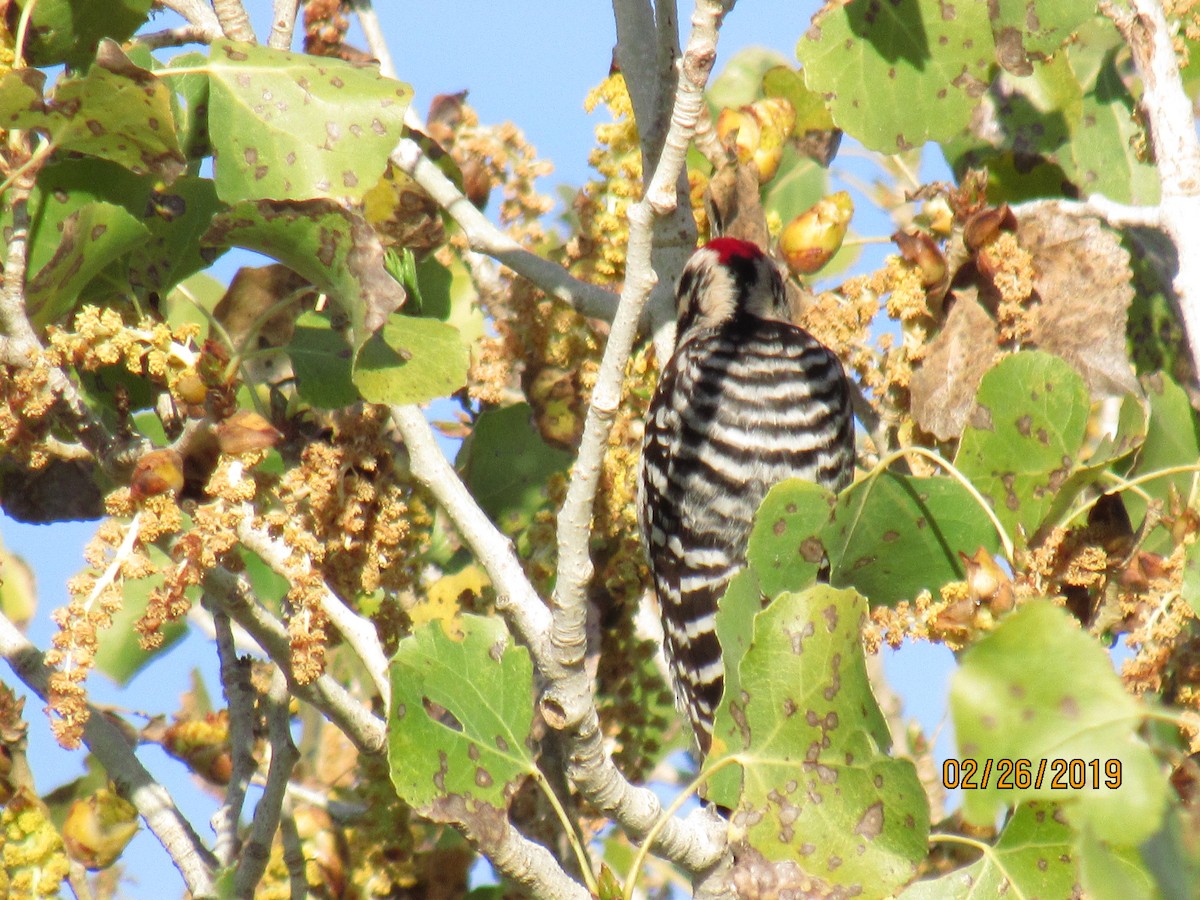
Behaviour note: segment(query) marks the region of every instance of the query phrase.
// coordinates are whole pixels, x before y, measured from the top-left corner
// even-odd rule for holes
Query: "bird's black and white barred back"
[[[837,491],[851,481],[854,461],[853,425],[847,381],[837,357],[807,332],[789,322],[785,289],[777,267],[755,244],[719,237],[696,252],[685,266],[678,288],[676,349],[664,369],[648,411],[639,478],[639,518],[662,617],[665,647],[679,705],[689,715],[701,752],[709,749],[714,712],[722,694],[723,664],[714,626],[717,602],[733,576],[743,567],[753,516],[770,487],[790,477],[805,478]]]

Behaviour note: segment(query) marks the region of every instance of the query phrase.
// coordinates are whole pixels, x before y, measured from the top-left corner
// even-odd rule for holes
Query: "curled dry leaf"
[[[960,435],[975,404],[975,397],[980,381],[999,356],[996,323],[978,301],[976,288],[968,288],[954,293],[955,300],[942,331],[929,345],[929,351],[919,367],[915,369],[910,382],[911,408],[918,425],[941,441],[950,440]]]
[[[1033,334],[1033,343],[1041,349],[1062,357],[1082,375],[1093,397],[1118,396],[1138,391],[1127,357],[1126,338],[1128,311],[1134,295],[1130,279],[1130,257],[1115,233],[1101,225],[1097,219],[1066,216],[1038,206],[1019,212],[1018,237],[1022,246],[1032,254],[1039,311]]]

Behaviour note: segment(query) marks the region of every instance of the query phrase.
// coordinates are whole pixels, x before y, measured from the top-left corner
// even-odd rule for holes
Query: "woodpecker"
[[[662,618],[665,651],[680,709],[688,715],[702,755],[709,751],[714,713],[722,695],[724,669],[715,627],[716,604],[733,576],[743,567],[753,517],[770,487],[795,476],[838,490],[852,481],[854,457],[853,424],[847,378],[837,357],[807,332],[790,322],[784,283],[776,265],[752,242],[719,237],[694,253],[683,270],[676,294],[677,328],[675,351],[664,368],[648,410],[639,475],[639,521]]]

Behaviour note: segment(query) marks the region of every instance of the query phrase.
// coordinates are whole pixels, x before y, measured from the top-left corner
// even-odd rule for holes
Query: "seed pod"
[[[75,800],[70,809],[61,832],[67,853],[86,868],[93,871],[109,867],[118,859],[138,829],[138,813],[133,805],[110,790],[100,789],[89,797]]]
[[[928,288],[938,284],[945,278],[947,270],[946,260],[941,250],[929,235],[923,232],[897,232],[891,236],[905,260],[918,267],[921,273],[922,286]]]
[[[161,449],[149,452],[140,458],[135,466],[131,481],[131,492],[135,501],[148,497],[168,493],[176,493],[184,486],[183,460],[181,455],[173,449]]]
[[[260,414],[247,410],[240,410],[216,426],[216,433],[221,452],[228,455],[235,455],[256,450],[272,448],[282,438],[282,434],[276,429]]]
[[[827,263],[841,246],[853,213],[853,204],[848,194],[843,191],[824,198],[789,223],[781,234],[779,247],[790,270],[797,275],[810,274],[817,271]]]

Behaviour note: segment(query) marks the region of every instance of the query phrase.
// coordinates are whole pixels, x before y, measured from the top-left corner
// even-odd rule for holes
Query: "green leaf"
[[[97,202],[86,204],[67,215],[59,224],[57,249],[47,262],[37,270],[28,286],[26,296],[34,323],[41,326],[57,320],[72,310],[83,288],[109,264],[146,241],[150,230],[121,207],[109,203]]]
[[[1087,0],[995,0],[988,4],[989,19],[999,61],[1008,70],[1020,73],[1030,69],[1030,57],[1045,57],[1051,55],[1080,25],[1095,16],[1095,4]]]
[[[717,109],[742,106],[753,102],[762,96],[763,80],[767,72],[781,65],[786,66],[787,59],[776,51],[763,48],[748,48],[736,52],[723,69],[709,84],[707,98],[710,107]]]
[[[753,618],[753,639],[738,665],[740,686],[735,698],[726,693],[716,715],[717,736],[736,735],[741,739],[719,752],[717,741],[705,769],[721,766],[727,753],[736,754],[742,781],[740,795],[728,789],[737,782],[726,778],[713,786],[709,799],[736,808],[730,823],[735,836],[742,835],[769,860],[791,860],[812,878],[851,896],[885,897],[912,878],[927,849],[928,806],[913,763],[888,757],[889,731],[870,691],[859,632],[866,615],[866,601],[854,592],[818,585],[800,593],[785,593]]]
[[[359,199],[381,179],[389,156],[401,137],[403,117],[412,96],[411,86],[381,76],[376,65],[360,66],[329,58],[308,56],[224,40],[213,42],[210,66],[209,130],[216,157],[215,172],[218,194],[225,201],[335,197]]]
[[[122,593],[123,599],[121,607],[113,617],[112,625],[100,633],[95,667],[123,687],[141,670],[180,641],[187,633],[186,622],[178,620],[164,623],[160,629],[163,639],[162,644],[152,650],[143,649],[135,625],[145,612],[152,591],[162,586],[164,581],[163,572],[173,565],[169,555],[153,545],[146,547],[147,554],[158,571],[146,578],[125,582]]]
[[[827,554],[820,535],[830,521],[836,500],[830,491],[813,483],[799,479],[790,479],[772,487],[757,511],[747,546],[747,561],[757,577],[760,591],[770,598],[786,590],[802,590],[813,583]]]
[[[1046,799],[1063,803],[1074,826],[1091,828],[1097,837],[1112,844],[1136,845],[1156,831],[1162,820],[1168,785],[1153,754],[1137,733],[1145,709],[1124,688],[1104,650],[1077,626],[1066,612],[1045,600],[1030,600],[965,652],[951,685],[951,710],[961,758],[976,760],[978,789],[963,791],[963,815],[974,824],[991,824],[1000,808],[1029,799]],[[1029,760],[1034,774],[1047,761],[1040,786],[999,788],[993,765],[998,760]],[[1083,760],[1087,786],[1071,789],[1068,780],[1055,781],[1057,761]],[[1110,787],[1106,765],[1111,759],[1120,763],[1120,787]],[[981,780],[985,764],[992,773],[987,785]],[[1088,763],[1098,759],[1098,779]]]
[[[106,40],[101,47],[101,56],[84,77],[66,78],[58,83],[49,104],[29,97],[34,81],[26,76],[6,75],[3,87],[14,87],[17,96],[0,102],[0,119],[6,120],[9,126],[42,131],[56,148],[113,161],[137,174],[151,173],[169,183],[182,173],[186,162],[175,133],[170,90],[149,72],[133,64],[118,46]],[[25,107],[14,108],[15,99],[28,101]]]
[[[196,69],[162,77],[172,91],[172,107],[179,142],[185,156],[190,160],[197,160],[212,154],[208,129],[209,79],[203,68],[209,59],[205,54],[193,51],[174,56],[165,67],[174,70]]]
[[[403,290],[387,272],[384,263],[384,251],[377,235],[361,217],[331,200],[315,199],[302,201],[272,201],[242,202],[215,217],[201,244],[211,247],[237,246],[261,252],[288,266],[338,303],[349,318],[351,343],[358,349],[404,301]]]
[[[1200,458],[1200,441],[1197,436],[1196,415],[1184,390],[1171,378],[1160,372],[1139,379],[1151,409],[1145,440],[1128,477],[1147,475],[1178,466],[1195,465]],[[1193,472],[1181,472],[1142,483],[1140,487],[1151,498],[1167,504],[1173,488],[1177,497],[1186,500],[1191,494],[1192,486],[1198,476]],[[1136,524],[1142,520],[1147,509],[1147,501],[1136,491],[1125,491],[1123,497],[1132,520]],[[1169,553],[1172,547],[1165,535],[1146,549]]]
[[[293,335],[286,351],[291,360],[300,396],[315,406],[330,409],[341,408],[357,401],[361,397],[351,377],[353,352],[344,335],[333,329],[328,313],[303,312],[296,321]]]
[[[1008,356],[983,377],[977,395],[977,403],[962,437],[954,464],[990,502],[1010,536],[1017,536],[1019,527],[1032,536],[1051,509],[1072,472],[1085,436],[1090,405],[1087,388],[1079,375],[1062,359],[1042,352],[1028,351]]]
[[[911,149],[928,141],[947,139],[966,127],[991,79],[993,49],[987,24],[987,5],[982,3],[946,3],[939,0],[902,0],[886,3],[858,0],[845,5],[826,5],[796,48],[809,89],[827,97],[835,123],[869,148],[889,153]]]
[[[37,590],[33,571],[23,558],[6,550],[0,542],[0,613],[22,630],[33,619],[37,606]]]
[[[529,404],[523,403],[483,412],[476,422],[473,433],[464,441],[457,463],[475,500],[506,534],[512,536],[525,530],[531,522],[533,515],[547,503],[547,482],[553,473],[564,472],[574,459],[571,454],[547,445],[533,426]]]
[[[824,540],[831,564],[831,583],[841,586],[853,586],[876,604],[890,604],[915,597],[922,589],[937,593],[943,584],[963,578],[958,552],[972,555],[981,547],[994,554],[1000,545],[996,529],[978,503],[962,485],[948,476],[920,478],[893,472],[882,472],[874,477],[862,480],[841,494],[831,525],[826,529]]]
[[[1084,829],[1082,833],[1077,835],[1073,855],[1079,862],[1079,880],[1087,896],[1093,900],[1123,900],[1134,897],[1145,898],[1162,897],[1162,892],[1157,889],[1156,879],[1146,867],[1137,848],[1130,846],[1114,846],[1096,839],[1090,829]]]
[[[1074,897],[1077,878],[1071,856],[1074,833],[1061,811],[1053,803],[1029,802],[1018,806],[994,845],[977,861],[939,877],[914,883],[900,895],[901,900],[982,900],[1005,896],[1059,898]]]
[[[31,16],[31,25],[26,52],[27,61],[34,66],[45,67],[63,63],[78,68],[85,66],[95,52],[100,39],[109,38],[119,43],[128,39],[147,20],[152,0],[45,0],[16,0],[15,6],[22,11],[32,2],[38,2]]]
[[[364,399],[373,403],[406,405],[448,396],[466,384],[469,361],[467,349],[455,328],[436,320],[393,314],[379,331],[362,346],[354,362],[353,381]]]
[[[808,88],[799,72],[786,65],[780,65],[769,69],[763,76],[762,94],[766,97],[782,97],[790,102],[796,114],[796,123],[793,130],[794,134],[800,135],[809,130],[832,130],[835,126],[824,97]]]
[[[437,821],[462,821],[462,815],[484,804],[502,811],[521,780],[537,771],[529,744],[532,715],[532,665],[526,650],[513,645],[501,620],[465,615],[457,622],[462,634],[448,635],[440,621],[429,623],[402,640],[390,666],[392,700],[388,716],[388,757],[392,781],[400,798],[424,815]]]

